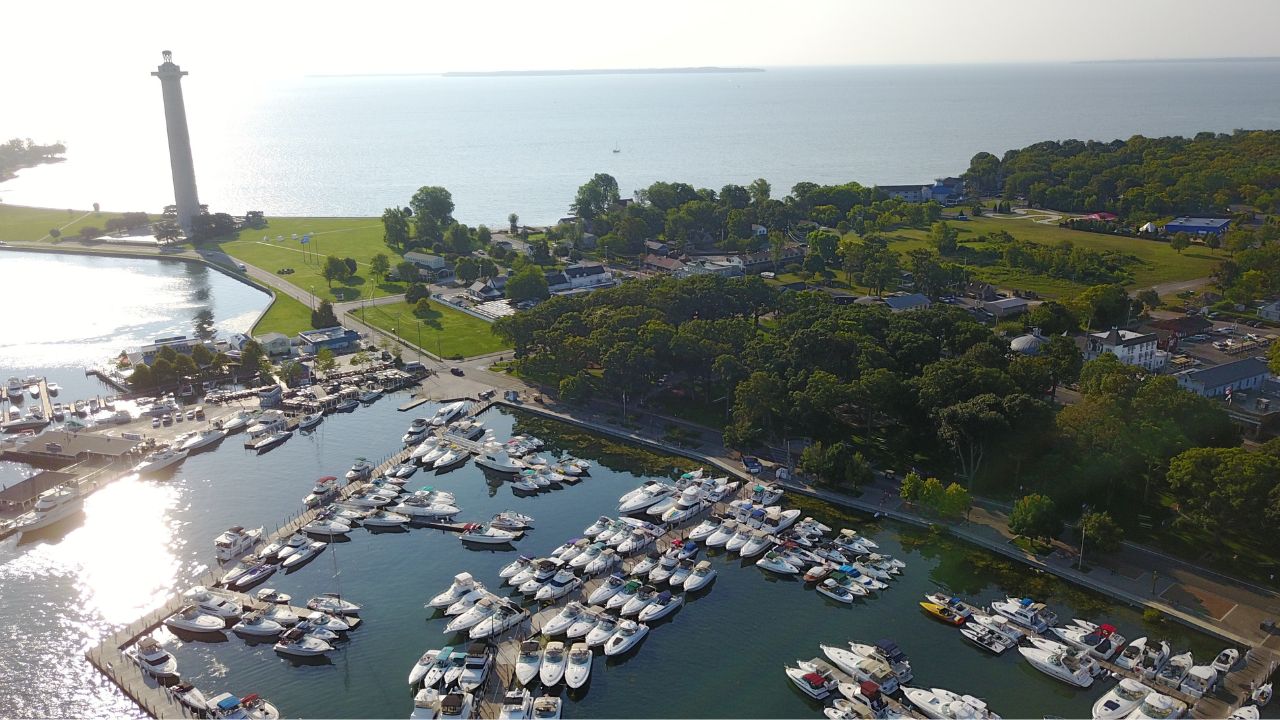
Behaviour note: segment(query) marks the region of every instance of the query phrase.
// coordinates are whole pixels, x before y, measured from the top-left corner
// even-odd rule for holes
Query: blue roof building
[[[1184,232],[1195,235],[1204,235],[1211,234],[1222,235],[1230,228],[1230,219],[1186,217],[1178,217],[1164,225],[1164,233],[1169,234]]]

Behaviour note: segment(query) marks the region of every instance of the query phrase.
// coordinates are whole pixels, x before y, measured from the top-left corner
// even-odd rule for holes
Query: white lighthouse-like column
[[[164,61],[152,75],[158,77],[161,81],[176,207],[178,222],[186,232],[191,233],[193,219],[199,212],[199,202],[197,194],[190,140],[180,79],[188,74],[171,61],[171,52],[166,50],[162,54]]]

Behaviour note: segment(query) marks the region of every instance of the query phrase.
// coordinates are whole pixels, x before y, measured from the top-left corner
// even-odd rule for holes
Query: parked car
[[[1204,342],[1209,340],[1210,336],[1206,334],[1196,334],[1190,336],[1186,338],[1187,341],[1192,342]]]
[[[458,376],[463,376],[465,373],[461,368],[457,367],[452,367],[450,370],[451,374]]]

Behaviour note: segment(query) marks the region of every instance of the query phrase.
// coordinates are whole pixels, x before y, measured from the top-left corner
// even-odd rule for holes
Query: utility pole
[[[1082,504],[1082,513],[1079,525],[1081,536],[1081,543],[1078,561],[1077,569],[1082,570],[1083,562],[1083,557],[1086,533],[1084,523],[1084,514],[1088,512],[1089,508],[1088,504]]]

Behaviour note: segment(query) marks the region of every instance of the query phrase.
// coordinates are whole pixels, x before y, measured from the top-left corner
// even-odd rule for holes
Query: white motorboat
[[[188,605],[164,621],[165,625],[171,628],[196,633],[204,633],[219,632],[225,628],[225,623],[223,618],[201,611],[196,605]]]
[[[265,616],[259,612],[252,612],[243,616],[239,622],[232,626],[233,633],[258,637],[273,637],[282,633],[285,629],[283,625],[276,621]]]
[[[564,679],[568,688],[575,689],[582,687],[589,678],[594,654],[589,645],[583,642],[572,644],[568,657],[568,664],[564,672]]]
[[[1165,664],[1156,672],[1155,681],[1161,684],[1173,688],[1178,688],[1185,677],[1194,664],[1193,654],[1189,651],[1179,655],[1170,656]]]
[[[392,512],[409,516],[416,519],[450,518],[458,514],[460,509],[454,505],[444,502],[435,502],[416,496],[410,496],[405,498],[398,504],[390,508]]]
[[[568,661],[565,643],[557,641],[552,641],[547,644],[543,652],[539,669],[539,679],[544,687],[550,687],[555,685],[563,678]]]
[[[287,570],[300,565],[306,562],[320,553],[327,547],[327,543],[320,541],[309,541],[305,546],[297,550],[282,560],[282,567]]]
[[[840,585],[833,579],[827,578],[815,587],[816,592],[830,599],[846,604],[851,604],[855,598],[855,594],[850,588]]]
[[[991,609],[1018,624],[1040,633],[1048,632],[1049,625],[1056,621],[1056,615],[1047,609],[1043,603],[1035,602],[1028,598],[1014,598],[1010,597],[1003,601],[995,601],[991,603]]]
[[[899,686],[899,679],[886,659],[877,651],[860,653],[852,646],[848,649],[824,645],[819,646],[829,661],[842,671],[859,681],[868,681],[877,684],[886,695],[895,692]]]
[[[1225,675],[1233,668],[1240,658],[1240,652],[1235,648],[1227,648],[1218,654],[1211,665],[1220,675]]]
[[[670,614],[684,604],[684,595],[675,595],[665,590],[656,596],[653,601],[644,607],[638,612],[637,619],[646,623],[658,620]]]
[[[753,530],[748,538],[739,550],[740,554],[743,558],[749,558],[756,557],[777,543],[777,538],[761,530]]]
[[[710,583],[716,576],[717,572],[710,562],[705,560],[696,564],[687,578],[683,581],[683,587],[686,592],[693,592],[701,589]]]
[[[442,608],[447,607],[475,589],[477,583],[470,573],[464,572],[455,575],[452,583],[449,588],[430,599],[427,604],[431,607]]]
[[[493,597],[486,597],[481,599],[470,608],[456,617],[447,624],[444,630],[445,633],[453,633],[468,630],[494,615],[499,607],[498,600]]]
[[[171,448],[164,448],[150,453],[130,471],[141,475],[156,474],[186,459],[188,452]]]
[[[523,641],[519,648],[519,652],[515,666],[515,678],[520,685],[526,685],[539,675],[543,652],[543,648],[538,641]]]
[[[274,646],[274,650],[281,654],[298,657],[313,657],[325,654],[333,649],[329,643],[304,633],[299,628],[294,628],[283,634]]]
[[[529,568],[535,563],[532,557],[522,555],[515,560],[503,567],[499,572],[499,577],[505,579],[509,579]]]
[[[673,588],[679,588],[683,587],[684,583],[692,573],[696,565],[694,559],[686,559],[680,561],[676,568],[667,579],[668,584]]]
[[[482,639],[498,635],[524,621],[530,615],[527,611],[509,603],[502,603],[494,614],[469,630],[469,637],[474,640]]]
[[[604,543],[596,542],[587,547],[584,551],[574,556],[569,562],[569,566],[575,568],[581,568],[587,565],[601,554],[607,547]]]
[[[353,618],[346,618],[318,611],[314,611],[306,614],[305,621],[310,627],[323,629],[332,633],[343,633],[352,629],[352,624],[359,621]],[[300,622],[297,627],[303,627]]]
[[[304,497],[304,504],[308,507],[316,507],[328,501],[334,497],[338,491],[337,478],[334,476],[326,476],[318,479],[309,494]]]
[[[1187,711],[1187,705],[1183,702],[1157,692],[1150,692],[1127,717],[1129,720],[1166,720],[1183,717]]]
[[[515,474],[526,468],[525,463],[509,455],[505,452],[500,451],[491,453],[480,453],[475,460],[476,465],[499,473],[510,474]]]
[[[1018,647],[1019,651],[1033,667],[1058,680],[1078,687],[1085,688],[1090,687],[1094,679],[1087,666],[1079,662],[1077,657],[1067,652],[1065,646],[1057,650],[1048,650],[1035,646],[1030,647]]]
[[[224,692],[206,701],[206,705],[202,708],[194,708],[199,715],[207,713],[214,719],[278,720],[280,713],[276,707],[254,693],[241,698],[229,693]]]
[[[554,600],[564,596],[581,586],[583,581],[570,570],[566,569],[560,571],[549,581],[537,589],[534,597],[540,601]]]
[[[619,612],[623,616],[636,615],[643,609],[654,601],[659,593],[653,585],[642,585],[622,606]]]
[[[437,449],[440,439],[435,436],[427,436],[414,448],[409,457],[409,461],[421,461],[427,455]]]
[[[463,720],[470,719],[474,713],[474,699],[472,693],[452,692],[443,696],[439,702],[439,710],[436,717],[442,719],[450,719]]]
[[[830,670],[817,664],[798,660],[796,667],[785,667],[785,673],[792,683],[806,695],[816,700],[824,700],[837,690],[839,683]]]
[[[492,595],[484,587],[482,583],[477,582],[474,589],[463,596],[445,609],[445,616],[455,617],[463,614],[472,608],[481,600]]]
[[[482,643],[474,643],[468,647],[462,670],[456,679],[457,685],[463,690],[469,692],[473,691],[484,683],[494,663],[494,650],[492,646]]]
[[[251,411],[241,410],[222,422],[221,427],[227,434],[233,434],[245,429],[250,424],[254,417],[254,415]]]
[[[620,591],[627,583],[626,577],[618,572],[609,577],[592,591],[587,598],[588,603],[594,605],[606,602]]]
[[[542,633],[549,637],[564,633],[568,628],[582,616],[585,610],[579,602],[570,602],[559,613],[548,620],[542,628]]]
[[[583,530],[583,535],[588,538],[594,538],[615,522],[612,518],[602,515],[592,524]]]
[[[287,604],[292,599],[291,595],[279,592],[273,588],[260,588],[254,592],[253,597],[261,602],[272,604]]]
[[[631,571],[633,575],[639,577],[646,576],[657,566],[661,559],[658,555],[650,553],[642,557],[631,566]]]
[[[460,540],[465,543],[489,544],[493,545],[508,544],[521,537],[517,533],[496,528],[490,525],[467,523],[459,535]]]
[[[748,526],[740,525],[734,535],[727,540],[725,545],[725,549],[730,552],[737,552],[741,550],[752,537],[756,530]]]
[[[258,563],[247,569],[248,570],[233,581],[229,586],[237,590],[244,591],[264,581],[274,574],[278,568],[276,565],[264,562]]]
[[[214,541],[215,555],[218,561],[225,562],[235,559],[248,552],[261,540],[263,533],[263,528],[248,530],[240,526],[235,526],[220,534]]]
[[[529,596],[534,596],[541,587],[552,580],[566,563],[556,558],[548,558],[539,561],[526,580],[517,586],[520,592]],[[510,582],[515,585],[519,575],[512,578]]]
[[[1017,646],[1017,639],[1011,639],[1003,633],[987,625],[970,620],[960,629],[961,635],[979,647],[997,655]]]
[[[1119,683],[1095,702],[1092,709],[1092,719],[1097,720],[1124,720],[1152,691],[1146,686],[1134,679],[1125,677],[1121,679]]]
[[[799,569],[794,565],[789,562],[780,554],[776,552],[770,552],[755,562],[756,566],[775,573],[785,575],[793,575],[799,573]]]
[[[1213,688],[1218,679],[1218,672],[1210,665],[1194,665],[1187,671],[1178,688],[1186,694],[1196,698],[1201,698]]]
[[[198,451],[222,440],[227,435],[224,430],[216,428],[189,433],[181,443],[177,444],[178,449],[189,453],[193,453]]]
[[[142,638],[128,653],[145,672],[157,678],[178,678],[177,660],[163,648],[154,638],[148,636]]]
[[[323,415],[320,413],[309,413],[302,415],[299,419],[298,429],[302,431],[310,430],[318,426],[323,420]]]
[[[620,609],[633,599],[643,586],[642,582],[633,579],[626,582],[621,589],[620,589],[607,600],[605,605],[606,609]]]
[[[282,443],[289,438],[292,437],[293,431],[289,430],[280,430],[268,434],[259,438],[256,442],[252,443],[251,448],[256,451],[261,452],[272,448]]]
[[[1067,626],[1060,626],[1052,628],[1054,634],[1068,644],[1088,652],[1094,657],[1105,660],[1109,660],[1118,652],[1125,642],[1124,637],[1118,634],[1113,626],[1105,624],[1100,626],[1085,627],[1077,624]]]
[[[723,522],[723,518],[714,515],[705,519],[688,533],[687,538],[695,541],[702,542],[714,534]]]
[[[1273,695],[1273,686],[1271,682],[1267,682],[1260,685],[1251,692],[1250,698],[1259,708],[1264,707],[1269,703]]]
[[[374,464],[365,458],[361,457],[356,459],[350,469],[346,472],[345,476],[348,481],[362,480],[368,478],[372,473],[374,469]]]
[[[1231,715],[1227,716],[1227,720],[1260,720],[1261,714],[1259,707],[1256,705],[1244,705],[1234,711]]]
[[[618,511],[624,514],[634,513],[642,511],[662,500],[675,492],[675,488],[662,483],[652,483],[643,487],[640,493],[619,504]]]
[[[739,522],[732,519],[726,519],[710,536],[706,537],[704,544],[709,547],[722,547],[737,533]]]
[[[359,604],[344,599],[337,593],[327,592],[311,598],[307,601],[306,607],[312,610],[342,616],[358,615],[362,608]]]
[[[466,459],[468,455],[466,452],[456,448],[449,448],[438,458],[434,462],[431,466],[433,469],[442,470],[447,468]]]
[[[636,552],[655,543],[657,535],[650,531],[643,528],[636,528],[620,543],[615,547],[618,553],[624,555]]]
[[[570,639],[584,638],[598,623],[603,610],[595,608],[587,608],[565,631],[565,636]]]
[[[23,532],[31,532],[54,524],[78,512],[83,506],[83,498],[72,484],[63,484],[40,493],[32,510],[17,517],[13,522],[13,530]]]
[[[532,717],[536,720],[560,720],[562,709],[562,699],[557,696],[544,695],[534,701],[533,706]]]
[[[596,646],[603,645],[617,630],[619,623],[619,619],[609,613],[601,613],[596,626],[591,629],[585,637],[585,640],[589,646]]]
[[[300,528],[303,532],[311,534],[330,537],[348,534],[352,529],[350,524],[336,518],[330,518],[318,517]]]
[[[604,645],[604,655],[609,656],[614,656],[622,654],[636,646],[647,634],[649,630],[649,626],[630,620],[619,620],[617,629],[607,640]]]
[[[404,527],[411,521],[411,517],[383,509],[379,509],[362,520],[363,524],[367,527]]]
[[[288,605],[273,605],[262,614],[267,618],[274,621],[286,627],[292,627],[300,623],[301,618],[298,617]]]
[[[1122,669],[1137,671],[1141,667],[1143,658],[1146,652],[1146,646],[1148,639],[1146,636],[1137,638],[1129,643],[1114,660],[1115,664]]]
[[[517,689],[506,692],[498,716],[499,720],[525,720],[532,717],[533,707],[533,699],[528,690],[522,689]]]
[[[425,687],[416,691],[414,695],[414,704],[410,716],[410,720],[432,720],[438,716],[442,697],[437,689],[433,687]]]
[[[453,403],[447,404],[437,409],[435,416],[431,419],[430,424],[436,427],[443,426],[457,418],[464,411],[468,404],[466,401],[458,401]]]
[[[650,583],[661,583],[666,581],[674,571],[677,566],[679,561],[675,555],[669,553],[660,558],[657,564],[648,573],[648,579]]]
[[[391,469],[387,474],[388,481],[403,485],[403,481],[407,479],[417,472],[419,466],[412,462],[402,462]]]
[[[939,720],[1000,720],[1000,716],[990,711],[985,702],[971,695],[962,695],[940,688],[925,689],[921,688],[904,687],[903,692],[908,701],[927,717]]]
[[[451,646],[447,646],[437,651],[428,651],[428,654],[435,652],[434,659],[422,677],[422,686],[430,688],[443,683],[447,686],[451,683],[444,683],[445,677],[457,678],[465,661],[466,653]]]
[[[522,531],[532,528],[535,520],[530,516],[519,513],[513,510],[504,510],[494,515],[490,521],[490,525],[503,530],[514,531]]]
[[[185,599],[196,606],[202,612],[214,615],[225,620],[239,617],[244,609],[233,599],[222,594],[215,593],[203,586],[193,586],[184,593]]]
[[[422,454],[415,458],[425,467],[433,467],[436,461],[446,454],[449,450],[451,446],[441,442],[431,445],[424,441],[423,445],[419,447],[419,450],[427,450]],[[412,457],[416,454],[416,450],[411,456]]]
[[[605,571],[611,568],[621,560],[614,548],[605,547],[599,555],[589,561],[583,568],[586,574],[592,576]]]

